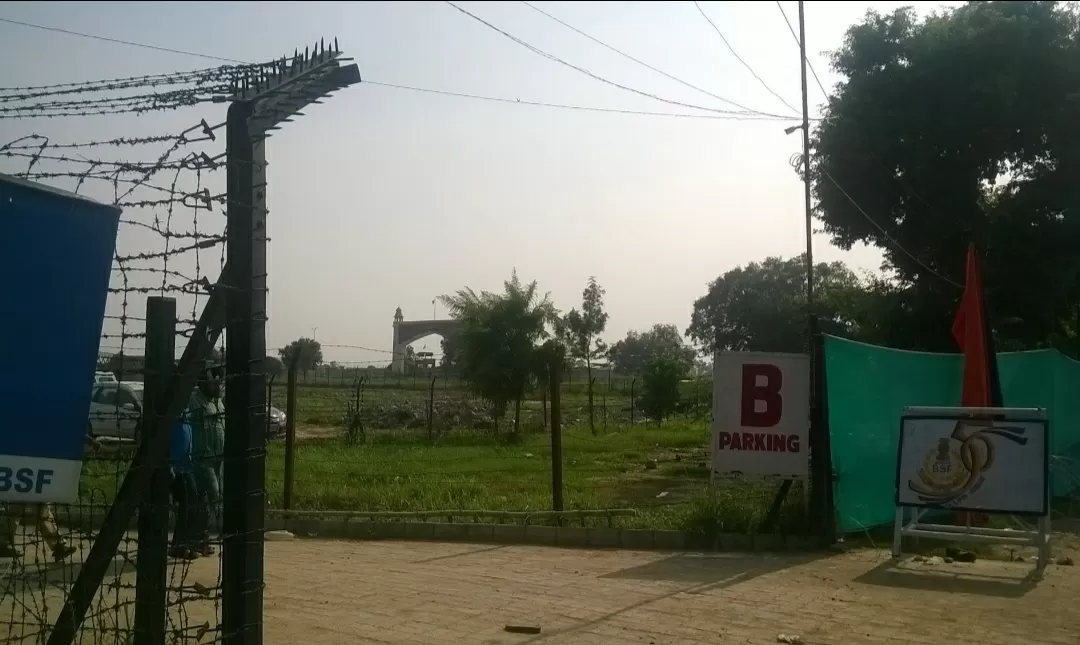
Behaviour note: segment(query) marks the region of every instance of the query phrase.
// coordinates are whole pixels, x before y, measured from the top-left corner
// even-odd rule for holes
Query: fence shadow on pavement
[[[854,579],[856,583],[903,589],[930,591],[1009,598],[1020,598],[1038,587],[1043,575],[1030,563],[978,562],[970,564],[951,563],[931,564],[889,559]]]
[[[33,568],[22,565],[8,565],[0,566],[0,576],[8,579],[4,588],[6,592],[14,594],[21,598],[23,594],[34,591],[54,590],[61,591],[69,586],[77,577],[83,566],[82,562],[65,562],[38,564]],[[106,573],[107,580],[118,580],[122,575],[135,573],[135,562],[121,554],[115,558]]]
[[[645,564],[620,570],[603,576],[603,578],[673,582],[691,585],[690,589],[683,590],[689,593],[700,593],[725,588],[785,569],[802,565],[827,556],[823,553],[773,554],[735,553],[679,553]]]

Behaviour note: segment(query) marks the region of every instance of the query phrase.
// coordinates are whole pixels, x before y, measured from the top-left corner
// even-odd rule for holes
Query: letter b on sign
[[[742,368],[741,401],[741,427],[774,427],[781,421],[783,402],[780,392],[783,382],[783,373],[778,366],[770,364],[744,364]]]

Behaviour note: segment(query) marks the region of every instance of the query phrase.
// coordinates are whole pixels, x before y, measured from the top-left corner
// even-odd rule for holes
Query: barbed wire
[[[111,346],[122,356],[143,356],[147,333],[146,304],[148,296],[174,297],[178,313],[175,344],[182,347],[194,331],[201,303],[224,263],[225,217],[224,140],[216,133],[223,125],[195,116],[183,130],[176,127],[177,116],[140,118],[138,134],[105,133],[94,121],[79,118],[109,114],[132,115],[178,110],[221,101],[250,69],[243,66],[225,66],[206,70],[23,88],[0,88],[0,120],[36,119],[34,131],[0,145],[0,171],[122,208],[99,347]],[[95,441],[85,460],[79,502],[56,508],[55,530],[42,529],[47,523],[38,519],[18,531],[8,544],[23,553],[0,584],[0,606],[8,605],[9,638],[42,641],[76,575],[68,558],[85,558],[96,536],[96,526],[119,488],[130,462],[130,454],[104,453]],[[220,640],[220,572],[216,582],[202,586],[192,581],[190,560],[170,561],[167,609],[168,631],[174,642],[214,642]],[[133,534],[123,539],[117,556],[122,563],[99,590],[83,624],[83,639],[129,640],[134,610],[134,568],[139,546]],[[106,393],[92,400],[87,432],[129,443],[135,432],[121,411],[120,387]],[[63,117],[97,135],[80,140],[63,140],[38,124],[42,117]],[[124,359],[114,365],[118,381],[141,380],[141,374]],[[75,549],[50,565],[60,543]],[[213,512],[220,517],[220,498]],[[154,118],[163,121],[156,133]],[[208,544],[220,544],[220,536]]]

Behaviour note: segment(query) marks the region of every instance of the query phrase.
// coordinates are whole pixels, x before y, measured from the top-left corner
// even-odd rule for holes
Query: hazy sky
[[[279,132],[268,143],[271,301],[268,348],[314,332],[319,341],[390,350],[393,309],[400,305],[407,319],[431,318],[433,297],[464,287],[495,290],[515,267],[524,280],[536,279],[561,310],[580,305],[580,292],[591,274],[607,289],[608,340],[659,322],[686,328],[693,304],[713,278],[738,265],[770,255],[794,255],[804,248],[802,186],[788,160],[801,149],[801,136],[783,131],[800,118],[754,79],[690,2],[535,2],[537,6],[579,29],[689,83],[754,109],[793,117],[790,122],[680,118],[580,111],[452,97],[367,84],[346,89]],[[631,110],[707,114],[632,94],[543,58],[442,2],[268,3],[8,2],[0,4],[0,17],[252,62],[277,57],[322,37],[335,37],[359,66],[363,80],[511,99]],[[24,86],[212,67],[220,62],[0,23],[0,87]],[[615,82],[676,101],[722,109],[731,107],[627,60],[518,2],[460,2],[460,6],[545,51]],[[702,7],[753,70],[792,106],[799,107],[799,52],[775,2],[701,2]],[[0,120],[0,144],[33,131],[66,140],[190,126],[192,115],[147,117]],[[871,7],[885,11],[909,3],[927,12],[943,3],[806,2],[807,40],[812,64],[828,89],[836,80],[823,53],[839,46],[845,30]],[[843,253],[818,234],[813,242],[816,260],[843,260],[858,269],[876,270],[881,255],[870,248]],[[361,350],[326,349],[326,360],[378,362],[389,356]],[[811,77],[809,94],[812,117],[825,98]],[[202,112],[221,121],[225,106],[213,105]],[[415,343],[438,352],[438,338]],[[796,2],[781,3],[794,23]]]

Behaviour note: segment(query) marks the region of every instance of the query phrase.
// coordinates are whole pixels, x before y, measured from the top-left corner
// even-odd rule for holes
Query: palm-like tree
[[[520,405],[535,373],[537,343],[548,336],[548,327],[558,319],[558,313],[547,294],[540,295],[535,281],[523,285],[514,270],[509,280],[505,281],[503,293],[479,292],[466,288],[440,298],[452,317],[464,323],[460,337],[462,374],[476,392],[490,402],[496,430],[511,401],[515,403],[514,432],[520,431]]]

